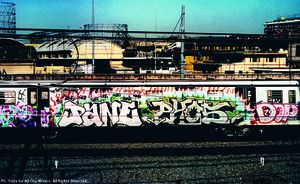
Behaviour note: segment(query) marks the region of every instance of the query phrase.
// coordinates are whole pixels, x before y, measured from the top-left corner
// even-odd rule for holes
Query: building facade
[[[267,22],[264,25],[264,32],[266,35],[275,36],[286,36],[290,35],[294,33],[299,33],[300,29],[300,15],[296,15],[289,18],[283,17],[281,17],[275,20]]]

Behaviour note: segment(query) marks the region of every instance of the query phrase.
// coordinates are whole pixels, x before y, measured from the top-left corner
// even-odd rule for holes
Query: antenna
[[[154,71],[156,75],[157,69],[157,55],[156,44],[154,41],[154,50],[155,48],[154,52],[155,62],[155,66]],[[156,5],[155,20],[155,31],[157,31],[157,22],[158,8],[158,0],[156,0]]]
[[[181,33],[181,53],[180,70],[180,79],[184,79],[184,75],[185,71],[184,70],[185,63],[184,58],[184,40],[182,40],[186,37],[184,35],[185,29],[185,7],[183,2],[182,6],[181,17],[180,31]]]
[[[92,44],[92,72],[94,75],[95,71],[95,60],[94,62],[95,58],[95,46],[94,39],[93,37]],[[92,0],[92,30],[95,30],[95,22],[94,7],[94,0]],[[94,35],[94,32],[91,33]]]

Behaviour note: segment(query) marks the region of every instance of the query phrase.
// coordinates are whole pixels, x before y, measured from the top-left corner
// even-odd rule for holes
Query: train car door
[[[29,105],[34,108],[37,108],[38,103],[37,98],[37,92],[38,92],[37,88],[31,87],[32,88],[28,88],[27,93],[28,91],[28,96],[27,94],[28,100],[28,105]]]
[[[42,116],[42,110],[49,108],[49,88],[45,87],[30,87],[32,88],[28,88],[28,105],[29,105],[35,109],[37,110],[37,116],[35,119],[35,120],[37,123],[37,127],[39,127],[41,126]]]
[[[49,88],[47,87],[30,87],[32,88],[28,88],[28,105],[29,105],[36,108],[38,110],[42,110],[46,108],[49,108]]]
[[[49,88],[45,87],[40,87],[42,88],[38,88],[38,96],[37,94],[38,100],[38,109],[40,110],[44,110],[45,108],[49,108],[49,102],[50,104],[49,97]]]

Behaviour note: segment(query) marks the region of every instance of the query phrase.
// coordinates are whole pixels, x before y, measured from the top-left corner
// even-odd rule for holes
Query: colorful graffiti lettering
[[[58,123],[59,126],[67,126],[71,124],[75,124],[83,126],[88,126],[92,125],[101,126],[112,126],[116,125],[133,126],[140,126],[141,124],[140,115],[139,115],[136,102],[123,102],[115,101],[111,103],[106,102],[100,103],[86,103],[82,106],[76,104],[70,101],[66,101],[64,105],[64,111]]]
[[[57,124],[60,126],[67,126],[73,124],[80,126],[88,126],[92,125],[101,126],[114,126],[118,125],[131,126],[140,126],[147,123],[158,125],[161,124],[199,124],[203,123],[210,124],[210,123],[223,124],[238,123],[244,120],[242,112],[238,109],[236,104],[228,102],[225,102],[201,100],[195,98],[191,98],[180,101],[174,98],[170,98],[168,104],[165,100],[156,101],[148,100],[146,106],[139,106],[139,101],[120,101],[116,100],[110,103],[109,102],[95,103],[86,103],[82,105],[79,105],[71,101],[66,101],[64,104],[64,110],[59,116]]]
[[[41,110],[41,114],[38,114],[38,110],[37,110],[32,107],[28,105],[20,105],[16,104],[18,105],[6,105],[0,106],[0,127],[35,127],[39,126],[44,127],[48,127],[50,114],[45,110]],[[39,122],[40,124],[37,123]]]
[[[57,88],[51,90],[50,105],[50,111],[54,116],[54,123],[59,126],[66,126],[70,125],[81,126],[140,126],[144,124],[178,124],[182,123],[189,124],[214,123],[224,124],[235,123],[243,119],[241,114],[244,110],[244,106],[243,101],[240,97],[236,96],[234,88],[230,87],[202,87],[186,88],[164,87],[112,87],[114,88],[96,89],[91,90],[87,88],[83,88],[79,89]]]
[[[51,111],[55,116],[55,124],[59,126],[67,126],[71,125],[82,126],[117,126],[121,125],[126,126],[139,126],[147,124],[161,125],[159,124],[182,125],[219,124],[232,124],[241,125],[277,123],[284,123],[288,120],[297,118],[298,112],[298,107],[294,104],[278,104],[260,103],[256,105],[254,109],[250,109],[246,104],[246,100],[242,98],[235,92],[235,88],[231,87],[202,87],[186,88],[164,87],[115,87],[104,89],[96,89],[90,90],[86,88],[67,90],[69,89],[57,90],[51,94]]]
[[[152,117],[147,119],[147,121],[153,122],[156,124],[162,123],[177,124],[200,124],[202,123],[209,124],[213,123],[218,124],[227,124],[234,123],[238,121],[243,121],[243,116],[236,110],[235,106],[229,102],[212,101],[202,100],[190,98],[180,101],[177,99],[169,99],[170,103],[166,103],[165,101],[149,101],[148,104],[149,110],[157,110]]]
[[[103,126],[107,127],[116,126],[141,126],[152,125],[156,126],[165,125],[187,125],[218,124],[227,125],[232,124],[236,125],[267,124],[283,124],[298,119],[299,110],[297,105],[293,104],[273,104],[265,102],[251,105],[247,100],[242,98],[236,91],[234,87],[192,87],[188,88],[166,87],[110,87],[105,88],[94,89],[86,88],[50,88],[50,105],[48,108],[40,109],[26,105],[27,98],[25,89],[18,89],[17,105],[4,105],[0,106],[0,127],[26,127],[30,126],[35,127],[98,126]]]
[[[294,104],[279,104],[263,103],[259,103],[258,105],[257,103],[255,110],[256,110],[256,114],[252,114],[255,116],[253,117],[257,116],[257,122],[263,124],[268,124],[273,122],[280,123],[285,123],[290,119],[296,118],[298,114],[298,107]]]
[[[35,127],[36,125],[36,118],[38,114],[37,111],[30,106],[26,105],[2,105],[4,106],[0,106],[0,115],[1,113],[0,120],[0,126],[5,127],[26,127],[30,126]]]

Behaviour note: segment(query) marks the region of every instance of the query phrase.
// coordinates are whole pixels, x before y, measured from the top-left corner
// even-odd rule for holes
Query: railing
[[[74,75],[66,74],[8,74],[6,75],[0,75],[0,80],[103,80],[107,81],[114,80],[180,80],[180,74],[78,74]],[[189,80],[300,80],[300,74],[295,74],[188,74],[184,75],[184,79]]]

